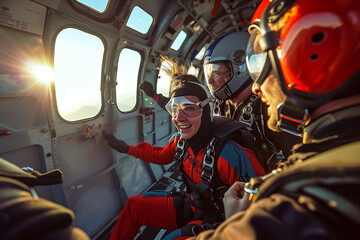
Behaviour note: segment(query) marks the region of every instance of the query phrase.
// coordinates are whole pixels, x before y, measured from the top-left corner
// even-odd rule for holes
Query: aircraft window
[[[146,34],[148,31],[153,22],[153,17],[146,12],[144,10],[137,6],[135,6],[132,11],[128,20],[126,24],[126,26],[131,28],[143,34]]]
[[[101,96],[100,87],[104,46],[103,42],[98,37],[73,28],[68,28],[61,31],[56,38],[54,61],[54,74],[55,90],[58,112],[65,120],[72,121],[93,117],[98,114],[101,108]]]
[[[105,12],[110,1],[111,0],[95,0],[97,1],[91,0],[75,0],[78,2],[89,7],[90,8],[95,9],[93,10],[97,11],[101,13],[103,13]]]
[[[200,60],[202,60],[204,56],[206,51],[210,44],[208,43],[209,44],[205,44],[195,57],[195,59]]]
[[[172,66],[172,64],[168,61],[164,61],[161,66],[158,77],[157,85],[156,90],[157,88],[157,93],[161,93],[163,96],[168,97],[169,97],[169,90],[170,80],[170,76],[165,73],[163,69],[164,66],[168,66],[170,69]]]
[[[186,38],[187,34],[182,30],[178,35],[171,46],[171,49],[174,49],[176,51],[179,49]]]
[[[117,105],[120,110],[124,112],[132,110],[135,106],[137,101],[138,77],[139,70],[141,61],[141,57],[139,52],[126,48],[124,48],[121,52],[119,56],[118,64],[117,81],[116,91],[117,101]]]
[[[188,69],[188,73],[189,75],[193,75],[197,77],[198,77],[200,69],[193,66],[192,66]]]

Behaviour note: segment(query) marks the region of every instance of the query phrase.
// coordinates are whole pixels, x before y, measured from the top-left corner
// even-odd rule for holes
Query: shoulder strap
[[[222,199],[229,186],[228,186],[221,181],[217,167],[217,162],[221,152],[225,144],[231,139],[244,140],[244,144],[246,142],[254,142],[254,137],[249,141],[248,136],[251,135],[246,128],[247,125],[226,117],[214,117],[212,125],[212,135],[211,139],[206,148],[203,161],[203,170],[201,174],[201,180],[207,187],[209,200],[213,203],[217,210],[216,211],[218,215],[219,219],[223,219],[223,206]]]
[[[235,120],[227,117],[221,116],[215,116],[213,117],[212,128],[212,136],[217,138],[220,139],[227,137],[236,132],[241,132],[241,131],[246,129],[246,125]]]
[[[201,179],[203,183],[209,185],[209,196],[212,201],[216,203],[222,199],[223,195],[229,186],[226,186],[221,180],[218,171],[217,166],[217,162],[221,152],[224,146],[229,140],[233,140],[243,146],[245,145],[249,148],[253,150],[255,147],[255,142],[254,138],[250,132],[246,129],[247,125],[226,117],[214,117],[212,127],[212,138],[207,146],[206,151],[204,155],[203,166],[203,171],[201,175]]]
[[[223,145],[217,145],[220,151],[226,142],[231,139],[233,140],[243,147],[247,148],[255,152],[255,138],[252,133],[247,130],[247,124],[238,121],[230,118],[224,117],[214,117],[212,125],[212,137],[220,140]]]
[[[234,111],[232,118],[248,126],[247,127],[247,128],[250,132],[253,128],[253,125],[256,120],[256,117],[255,112],[257,112],[257,108],[259,107],[259,103],[261,102],[259,98],[256,94],[252,94],[249,98],[239,105],[238,105]]]
[[[203,171],[201,175],[201,178],[204,183],[211,184],[214,177],[216,177],[219,179],[217,170],[216,166],[217,164],[217,160],[226,142],[227,142],[231,139],[243,146],[246,145],[249,149],[254,149],[255,143],[253,136],[246,130],[247,125],[226,117],[221,117],[217,116],[219,117],[214,117],[212,125],[212,138],[207,146],[206,151],[204,157],[203,166]]]

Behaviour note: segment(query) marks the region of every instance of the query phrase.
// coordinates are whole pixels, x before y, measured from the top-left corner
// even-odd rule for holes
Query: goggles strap
[[[297,136],[302,136],[305,122],[308,120],[309,116],[308,110],[300,106],[289,100],[289,98],[286,98],[285,102],[281,104],[278,105],[278,126],[280,130],[284,131]]]
[[[211,96],[209,97],[203,101],[201,103],[200,101],[199,107],[202,108],[211,102],[216,98],[212,96]]]

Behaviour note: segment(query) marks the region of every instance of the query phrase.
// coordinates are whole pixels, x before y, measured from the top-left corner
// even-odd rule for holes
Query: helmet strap
[[[239,89],[235,91],[233,95],[228,98],[230,99],[235,98],[239,93],[243,91],[250,86],[253,82],[253,81],[250,76],[242,85]]]
[[[211,93],[218,99],[223,100],[231,99],[235,98],[238,94],[248,87],[249,85],[253,83],[252,79],[249,77],[242,85],[241,87],[234,92],[231,91],[231,86],[228,85],[232,83],[230,82],[226,83],[220,88],[214,92]]]
[[[305,109],[299,105],[298,105],[292,101],[288,98],[286,98],[285,102],[280,104],[277,106],[278,112],[278,128],[283,131],[287,132],[296,136],[302,136],[305,124],[309,118],[309,114],[308,109]]]

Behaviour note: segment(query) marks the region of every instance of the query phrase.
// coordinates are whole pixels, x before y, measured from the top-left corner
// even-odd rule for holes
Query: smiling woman
[[[195,225],[201,229],[215,228],[217,222],[222,221],[222,194],[219,189],[228,188],[224,185],[231,185],[236,181],[263,173],[261,166],[255,159],[255,155],[251,150],[245,149],[231,141],[227,142],[227,148],[219,148],[221,152],[212,163],[205,165],[209,152],[214,152],[214,138],[212,138],[213,130],[212,97],[204,85],[198,83],[196,77],[180,73],[186,72],[184,67],[173,61],[172,67],[166,71],[171,77],[171,98],[166,108],[172,116],[172,120],[178,131],[164,147],[155,147],[146,142],[142,142],[137,145],[128,145],[125,141],[118,139],[112,135],[105,133],[105,139],[109,142],[109,146],[121,153],[129,154],[146,162],[164,165],[178,160],[182,174],[182,179],[188,190],[189,194],[178,195],[159,191],[155,193],[151,191],[138,195],[129,198],[119,217],[109,240],[122,239],[134,239],[140,227],[145,226],[159,227],[172,231],[165,239],[175,239],[196,234],[191,230]],[[205,166],[211,168],[210,172],[218,172],[222,187],[211,188],[203,177],[207,174]],[[222,153],[223,150],[232,152],[233,154]],[[231,164],[241,160],[241,164]],[[240,169],[242,163],[247,166]],[[210,193],[216,197],[209,198]],[[201,228],[202,223],[207,226]],[[188,216],[183,216],[186,211]],[[215,180],[211,183],[216,185]],[[214,159],[215,154],[210,158]]]

